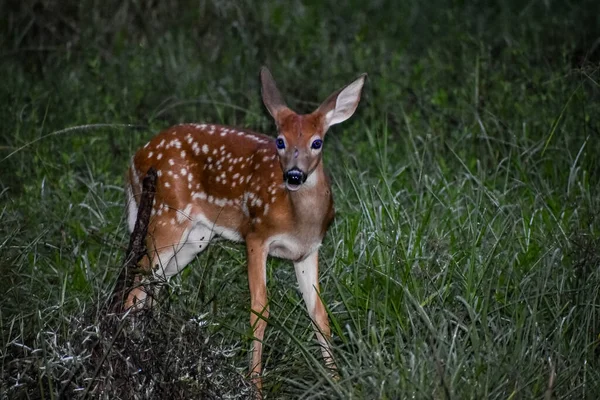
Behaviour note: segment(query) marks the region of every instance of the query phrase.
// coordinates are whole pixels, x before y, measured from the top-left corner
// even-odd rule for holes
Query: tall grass
[[[289,264],[278,260],[269,260],[268,287],[272,310],[265,342],[265,396],[269,398],[596,398],[600,390],[598,356],[600,321],[599,121],[600,12],[597,2],[427,2],[270,2],[100,2],[88,0],[80,2],[3,2],[0,13],[7,16],[0,39],[0,103],[0,266],[1,396],[6,398],[113,397],[120,391],[100,393],[90,378],[140,383],[139,399],[165,394],[214,397],[250,395],[241,380],[247,366],[249,297],[243,247],[225,242],[215,244],[172,281],[163,306],[143,335],[124,329],[133,347],[106,334],[96,311],[111,291],[128,239],[124,223],[123,176],[132,153],[156,131],[180,121],[208,121],[243,126],[268,133],[275,130],[260,102],[257,74],[261,63],[269,64],[291,107],[308,112],[328,93],[364,71],[370,74],[362,103],[354,118],[326,135],[325,161],[334,184],[337,216],[321,250],[322,291],[332,320],[334,351],[341,376],[336,382],[325,371]],[[98,349],[115,345],[124,352],[146,350],[164,339],[156,349],[157,369],[137,376],[105,370],[118,362],[111,358],[99,369]],[[199,369],[209,364],[215,375]]]

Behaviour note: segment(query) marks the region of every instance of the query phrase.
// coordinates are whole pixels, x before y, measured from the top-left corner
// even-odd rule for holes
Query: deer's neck
[[[322,162],[311,174],[307,180],[299,190],[295,192],[289,192],[290,203],[296,224],[301,229],[313,228],[323,230],[323,234],[333,215],[333,207],[330,183],[323,169]]]

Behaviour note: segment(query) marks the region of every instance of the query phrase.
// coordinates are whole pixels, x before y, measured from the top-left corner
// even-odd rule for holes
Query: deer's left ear
[[[330,95],[319,107],[316,112],[322,114],[324,119],[324,133],[328,130],[330,126],[343,122],[352,116],[358,106],[361,96],[361,92],[367,76],[366,73],[361,75],[354,81],[348,85]]]

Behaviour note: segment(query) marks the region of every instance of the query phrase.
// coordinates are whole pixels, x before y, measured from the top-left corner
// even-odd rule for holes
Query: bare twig
[[[151,212],[156,189],[157,174],[155,168],[150,168],[143,180],[142,186],[142,190],[135,227],[130,237],[129,245],[126,254],[121,271],[117,280],[110,302],[108,306],[108,310],[118,313],[123,312],[123,302],[129,290],[133,287],[133,283],[135,272],[138,268],[137,264],[143,257],[147,255],[145,240],[147,235]]]

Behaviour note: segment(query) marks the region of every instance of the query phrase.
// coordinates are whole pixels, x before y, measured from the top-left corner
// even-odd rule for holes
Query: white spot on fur
[[[197,199],[206,200],[207,196],[206,193],[202,192],[197,193],[193,194],[192,198]]]
[[[227,201],[226,199],[215,199],[214,204],[220,207],[224,207],[226,205]]]

